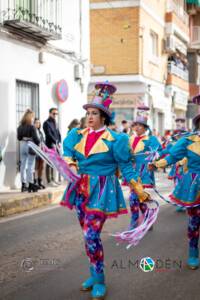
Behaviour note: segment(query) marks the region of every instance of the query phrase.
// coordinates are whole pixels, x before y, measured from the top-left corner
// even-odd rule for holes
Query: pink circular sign
[[[67,100],[68,96],[68,86],[66,81],[64,80],[60,80],[57,84],[56,90],[56,94],[58,99],[61,103],[63,103]]]

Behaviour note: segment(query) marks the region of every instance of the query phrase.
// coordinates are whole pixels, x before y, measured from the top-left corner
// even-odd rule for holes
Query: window
[[[17,80],[16,83],[16,120],[17,124],[16,125],[18,126],[21,119],[24,113],[28,108],[32,109],[35,113],[35,117],[39,117],[39,86],[38,84]]]
[[[16,83],[16,127],[18,127],[21,119],[24,113],[28,108],[33,110],[35,113],[35,117],[39,117],[39,86],[38,84],[17,80]],[[17,143],[16,155],[17,165],[18,170],[20,170],[20,162],[19,147],[19,143]]]
[[[122,120],[132,121],[134,117],[134,109],[132,108],[114,108],[113,107],[112,112],[115,112],[115,122],[119,124],[120,124]]]
[[[153,58],[158,57],[158,34],[154,33],[156,32],[150,31],[150,45],[151,57]]]

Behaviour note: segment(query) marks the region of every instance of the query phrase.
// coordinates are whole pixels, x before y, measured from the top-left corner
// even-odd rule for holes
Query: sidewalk
[[[62,183],[64,184],[57,187],[49,187],[36,193],[22,193],[18,190],[12,190],[0,193],[0,218],[30,210],[51,204],[58,204],[60,201],[67,184],[68,183]],[[167,174],[156,172],[156,178],[157,186],[162,193],[162,195],[167,197],[173,189],[173,182],[168,180],[167,179]],[[127,187],[123,187],[123,192],[128,206],[128,202],[129,188]],[[159,204],[164,206],[165,202],[160,200],[158,196],[151,190],[150,192],[153,196],[154,199],[158,200]]]
[[[66,187],[66,183],[57,187],[48,187],[44,190],[40,190],[36,193],[29,193],[27,192],[21,193],[20,190],[12,190],[0,193],[0,218],[19,213],[43,206],[51,204],[58,204],[60,201],[64,191]]]

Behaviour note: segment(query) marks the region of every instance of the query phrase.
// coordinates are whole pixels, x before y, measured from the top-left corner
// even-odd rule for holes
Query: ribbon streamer
[[[157,201],[156,200],[152,200],[145,203],[148,205],[149,204],[155,204],[156,206],[157,207],[153,208],[148,207],[145,213],[141,216],[140,221],[140,223],[136,228],[119,233],[119,232],[115,234],[110,235],[115,237],[118,243],[120,242],[123,243],[128,243],[128,244],[125,249],[129,249],[132,246],[137,246],[140,241],[146,234],[155,222],[157,218],[159,210],[159,205]]]
[[[42,146],[42,149],[32,142],[30,140],[27,145],[34,150],[37,155],[43,159],[48,165],[59,172],[61,176],[63,176],[64,179],[70,182],[77,182],[79,179],[80,181],[80,176],[74,173],[70,168],[70,167],[64,159],[60,156],[56,150],[57,149],[50,149],[45,146],[46,145]]]

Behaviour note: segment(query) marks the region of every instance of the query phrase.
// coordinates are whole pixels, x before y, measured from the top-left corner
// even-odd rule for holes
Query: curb
[[[50,204],[54,205],[59,203],[63,194],[65,187],[63,186],[61,187],[53,190],[43,191],[36,193],[24,193],[23,195],[19,194],[11,195],[12,198],[6,200],[1,202],[0,205],[0,218],[9,216],[15,214],[27,211],[44,206],[46,206]]]

